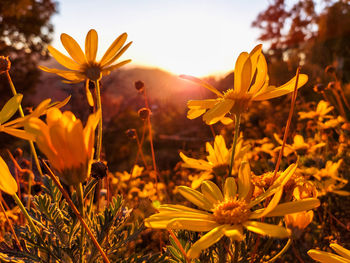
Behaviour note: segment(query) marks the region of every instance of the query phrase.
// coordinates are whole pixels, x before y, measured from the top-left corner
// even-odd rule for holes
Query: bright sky
[[[59,13],[55,15],[52,20],[55,30],[53,46],[59,50],[64,51],[59,39],[60,33],[66,33],[72,36],[83,47],[87,32],[92,28],[97,30],[99,37],[99,46],[98,57],[100,58],[117,36],[124,32],[128,33],[128,41],[133,41],[132,46],[127,50],[122,59],[132,58],[132,66],[142,65],[161,68],[176,74],[184,74],[202,77],[211,74],[227,73],[233,69],[235,61],[241,51],[249,51],[257,44],[258,30],[251,27],[252,21],[256,18],[257,14],[266,8],[268,1],[263,0],[140,0],[59,0]]]

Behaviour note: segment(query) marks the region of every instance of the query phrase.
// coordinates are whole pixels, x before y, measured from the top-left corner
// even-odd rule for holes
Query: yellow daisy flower
[[[68,103],[70,97],[66,98],[63,102],[57,102],[50,104],[51,99],[47,99],[43,101],[36,107],[34,111],[27,115],[23,117],[17,118],[13,120],[9,120],[17,111],[22,100],[23,96],[22,94],[17,94],[11,98],[3,107],[0,112],[0,132],[4,132],[11,135],[22,139],[29,140],[34,140],[34,136],[22,129],[29,118],[34,117],[38,117],[46,113],[47,109],[54,107],[58,108],[62,107]]]
[[[105,53],[99,62],[96,61],[97,50],[98,46],[98,37],[97,32],[92,28],[88,33],[85,40],[85,55],[77,42],[70,36],[65,33],[61,34],[61,42],[71,57],[69,58],[51,46],[47,48],[56,61],[68,69],[68,70],[53,69],[42,66],[39,66],[40,69],[47,72],[54,73],[66,79],[68,83],[78,83],[87,80],[95,81],[99,80],[102,76],[107,75],[113,70],[118,68],[130,62],[130,59],[114,64],[113,63],[128,49],[132,42],[130,42],[123,47],[124,44],[127,38],[127,34],[124,33],[117,37]]]
[[[264,55],[261,53],[262,45],[257,45],[250,53],[244,52],[240,54],[236,62],[234,73],[234,88],[230,89],[223,93],[222,93],[209,84],[195,77],[183,75],[181,77],[194,82],[208,89],[217,95],[218,99],[196,100],[190,100],[188,103],[189,110],[187,116],[190,119],[195,119],[203,114],[203,120],[209,125],[213,124],[224,118],[226,114],[230,113],[235,114],[246,111],[249,105],[253,101],[259,101],[271,99],[293,92],[295,87],[296,77],[279,87],[269,86],[269,77],[267,73],[267,64]],[[307,82],[308,78],[306,74],[299,74],[298,88],[302,87]]]
[[[100,111],[90,115],[84,129],[80,120],[76,118],[72,112],[68,111],[62,113],[58,108],[53,108],[48,110],[46,118],[46,123],[38,118],[30,118],[25,127],[26,131],[33,134],[36,142],[39,148],[46,156],[55,169],[59,172],[63,182],[69,185],[76,185],[85,181],[90,173],[90,164],[93,158],[95,129],[99,120]]]
[[[326,263],[350,263],[350,250],[346,249],[343,247],[339,245],[334,243],[335,244],[330,244],[330,246],[337,254],[330,253],[312,249],[307,252],[310,257],[315,260],[319,262]]]
[[[210,181],[204,181],[201,186],[201,192],[185,186],[178,186],[179,193],[189,201],[203,210],[189,208],[182,205],[173,205],[169,204],[161,205],[158,209],[159,213],[153,215],[145,220],[145,226],[157,229],[179,229],[200,232],[207,232],[197,241],[196,241],[188,252],[188,258],[196,258],[200,255],[201,251],[209,247],[220,240],[224,235],[234,240],[242,241],[244,237],[243,230],[244,228],[255,233],[272,237],[283,238],[287,238],[290,234],[284,227],[265,223],[254,220],[264,217],[273,217],[308,210],[313,208],[319,206],[319,200],[312,198],[297,201],[278,204],[282,194],[283,187],[295,171],[296,165],[292,164],[278,177],[273,185],[264,193],[255,198],[251,199],[251,174],[248,162],[242,162],[237,181],[232,177],[228,177],[225,182],[223,191],[221,191],[217,185]],[[253,208],[272,195],[273,196],[267,207],[252,211]]]
[[[14,178],[11,174],[6,163],[5,162],[2,158],[0,155],[0,190],[10,195],[15,195],[18,189],[17,183]]]
[[[191,168],[203,171],[210,174],[214,174],[217,176],[223,176],[227,174],[229,169],[230,160],[232,149],[227,149],[225,141],[223,135],[216,135],[213,146],[208,142],[206,144],[206,150],[208,153],[207,160],[199,160],[192,158],[188,157],[180,151],[180,156],[184,162],[183,167],[187,168]],[[248,145],[243,145],[243,137],[239,137],[237,141],[235,156],[235,161],[242,159],[245,153],[249,150],[250,146]]]
[[[299,238],[303,232],[304,229],[312,222],[314,214],[312,210],[308,211],[303,211],[298,213],[288,214],[284,216],[284,220],[287,228],[290,229],[296,238]]]
[[[315,111],[302,112],[298,112],[299,118],[300,120],[305,119],[317,119],[320,121],[321,121],[325,118],[332,118],[333,116],[327,114],[335,108],[332,106],[327,102],[323,100],[321,100],[318,104]]]

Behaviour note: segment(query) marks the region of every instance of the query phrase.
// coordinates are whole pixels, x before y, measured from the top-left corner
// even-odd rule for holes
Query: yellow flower
[[[214,174],[217,176],[223,176],[228,174],[232,149],[227,149],[225,141],[223,135],[216,135],[213,146],[208,142],[206,144],[206,150],[208,153],[207,160],[199,160],[192,158],[188,157],[180,151],[180,156],[184,162],[183,167],[197,169],[203,171],[207,174]],[[244,154],[249,150],[249,145],[243,145],[243,137],[239,137],[237,141],[235,155],[235,159],[236,161],[243,158]],[[203,175],[202,178],[206,178],[206,175]]]
[[[323,118],[332,118],[332,116],[327,114],[334,109],[334,107],[329,105],[329,103],[325,101],[321,100],[318,104],[316,108],[316,111],[302,112],[298,112],[299,118],[300,119],[317,119],[322,122]]]
[[[48,109],[46,120],[46,124],[38,118],[30,118],[25,128],[29,132],[35,135],[35,141],[40,149],[46,156],[54,168],[59,172],[64,183],[72,186],[85,181],[90,173],[90,164],[93,157],[94,147],[94,137],[95,129],[98,123],[100,111],[90,115],[84,129],[80,120],[76,118],[72,112],[67,111],[63,113],[57,108]]]
[[[53,107],[59,108],[65,106],[71,97],[66,98],[63,102],[57,102],[50,104],[51,99],[47,99],[43,101],[36,107],[34,111],[27,115],[26,116],[9,121],[9,120],[17,111],[22,100],[23,96],[22,94],[17,94],[11,98],[4,106],[0,112],[0,132],[4,132],[13,136],[23,139],[30,140],[34,140],[33,134],[29,133],[22,129],[29,118],[34,117],[38,117],[46,113],[48,108]]]
[[[308,211],[309,212],[303,211],[298,213],[288,214],[284,216],[285,223],[287,228],[291,229],[293,234],[298,238],[300,237],[304,229],[312,222],[314,214],[312,210]]]
[[[68,70],[51,69],[43,66],[39,66],[40,69],[47,72],[54,73],[66,79],[68,83],[77,83],[88,79],[92,81],[98,81],[102,76],[107,75],[113,70],[118,68],[130,62],[132,60],[126,60],[116,64],[113,64],[128,48],[132,43],[131,41],[123,47],[127,37],[126,33],[121,34],[111,45],[105,53],[99,62],[96,61],[96,57],[98,45],[98,37],[97,32],[92,28],[88,33],[85,40],[85,55],[77,42],[70,36],[66,34],[61,34],[61,42],[71,57],[69,58],[51,46],[48,47],[49,51],[56,61],[68,69]]]
[[[210,125],[215,123],[226,117],[224,116],[229,113],[236,114],[246,111],[249,105],[253,101],[259,101],[266,100],[284,95],[293,92],[295,85],[296,77],[279,87],[269,86],[269,77],[267,73],[267,64],[264,55],[261,53],[262,45],[257,45],[250,53],[244,52],[240,54],[236,62],[234,73],[234,88],[230,89],[223,93],[222,93],[209,84],[201,80],[191,76],[182,75],[181,77],[194,82],[208,89],[217,95],[218,99],[196,100],[192,100],[188,102],[189,111],[187,117],[191,119],[197,118],[203,114],[203,120],[209,125]],[[306,74],[299,74],[298,87],[299,88],[307,82],[308,78]]]
[[[330,246],[337,254],[330,253],[312,249],[307,252],[310,257],[315,260],[319,262],[326,263],[350,263],[350,251],[339,245],[334,243],[335,244],[330,244]]]
[[[298,134],[294,136],[292,145],[286,144],[284,149],[283,154],[286,157],[293,153],[302,152],[314,153],[316,150],[325,146],[326,146],[326,143],[321,142],[323,143],[314,144],[314,140],[310,143],[306,143],[302,135]],[[277,134],[275,132],[274,137],[277,142],[282,145],[283,141],[279,138]],[[274,148],[275,151],[280,151],[281,147],[281,146]]]
[[[240,167],[237,181],[232,177],[228,177],[225,182],[223,191],[221,191],[217,185],[210,181],[204,181],[201,186],[201,192],[185,186],[178,186],[179,193],[189,201],[203,210],[189,208],[182,205],[173,205],[169,204],[161,205],[158,209],[159,213],[153,215],[145,220],[145,226],[157,229],[179,229],[200,232],[207,232],[199,240],[194,243],[192,247],[188,252],[189,258],[196,258],[200,255],[201,251],[209,247],[220,240],[224,235],[234,240],[241,241],[244,239],[243,228],[258,234],[281,238],[287,238],[290,234],[284,227],[265,223],[254,220],[266,217],[284,216],[286,214],[294,213],[310,209],[319,206],[319,200],[312,198],[279,204],[284,184],[288,181],[295,171],[296,165],[292,164],[278,177],[273,185],[265,192],[255,198],[251,199],[251,174],[249,164],[243,161]],[[273,196],[267,207],[251,211],[255,207],[270,196]]]
[[[17,183],[14,178],[11,174],[5,162],[0,155],[0,190],[10,195],[12,195],[16,194],[17,190],[18,190]]]

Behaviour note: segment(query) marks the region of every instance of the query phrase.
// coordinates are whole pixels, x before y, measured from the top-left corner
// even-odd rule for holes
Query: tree
[[[37,68],[37,60],[49,57],[45,50],[48,43],[52,40],[53,26],[50,22],[50,18],[56,11],[56,3],[51,0],[0,0],[0,55],[5,56],[9,56],[11,61],[11,68],[10,72],[14,83],[18,91],[27,93],[33,89],[39,78],[40,71]],[[5,75],[0,75],[0,92],[2,95],[0,98],[0,106],[12,95]]]

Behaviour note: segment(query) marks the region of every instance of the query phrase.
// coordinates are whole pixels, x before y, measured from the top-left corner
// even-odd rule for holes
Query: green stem
[[[230,162],[229,175],[228,174],[229,178],[232,174],[232,171],[234,163],[235,149],[236,149],[237,141],[239,135],[239,131],[240,125],[241,116],[240,114],[236,114],[235,117],[235,129],[233,142],[232,151],[231,160]]]
[[[82,218],[84,218],[84,202],[82,185],[80,182],[79,184],[75,186],[79,203],[79,211],[81,215]],[[84,263],[84,239],[85,241],[84,234],[84,228],[82,224],[81,225],[81,231],[80,248],[80,262]]]
[[[281,251],[277,254],[272,259],[267,262],[270,263],[271,263],[275,261],[287,251],[292,243],[292,239],[290,238],[289,237],[288,241]]]
[[[97,109],[101,111],[100,115],[100,119],[98,125],[97,143],[96,148],[96,155],[95,153],[96,158],[95,158],[98,162],[100,159],[101,152],[102,146],[102,131],[103,133],[102,124],[102,112],[101,97],[99,81],[98,80],[94,81],[94,82],[96,90]]]
[[[33,153],[35,163],[38,170],[42,178],[43,176],[43,174],[38,157],[35,149],[33,141],[29,141],[29,144],[31,149],[32,155]],[[17,92],[10,76],[9,72],[7,71],[6,73],[11,90],[14,96],[18,93]],[[19,112],[21,117],[24,117],[24,113],[21,104],[19,104]]]

